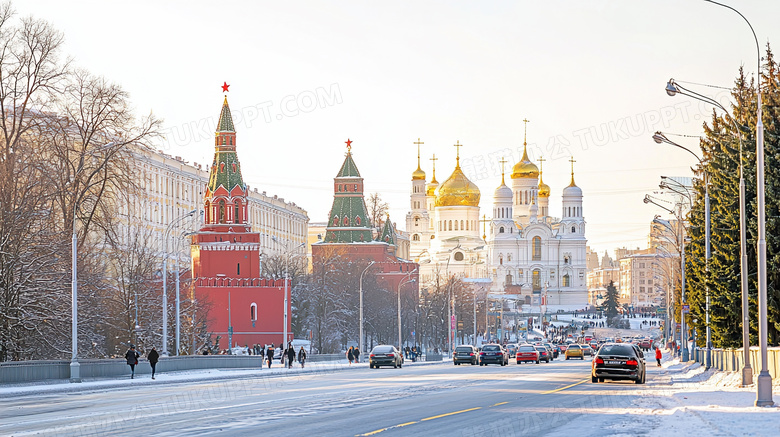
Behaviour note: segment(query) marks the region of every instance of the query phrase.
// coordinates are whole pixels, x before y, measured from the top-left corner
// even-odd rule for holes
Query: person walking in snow
[[[356,364],[359,363],[360,350],[356,347],[353,352],[354,360]]]
[[[656,345],[655,353],[655,357],[657,362],[657,366],[660,367],[661,365],[662,353],[660,349]]]
[[[295,351],[291,343],[286,351],[286,355],[288,363],[288,368],[292,368],[293,367],[293,363],[295,359],[296,355]]]
[[[305,362],[307,355],[305,351],[303,346],[302,345],[298,353],[298,360],[302,368],[304,368]]]
[[[135,378],[134,377],[134,368],[138,363],[138,359],[140,355],[136,350],[134,345],[131,344],[129,349],[126,353],[125,357],[128,365],[130,366],[131,372],[131,379]]]
[[[354,357],[353,348],[351,345],[350,348],[348,350],[346,355],[350,365],[353,363]]]
[[[272,345],[268,347],[266,355],[268,364],[268,368],[270,369],[274,356],[274,352],[273,343]]]
[[[151,367],[151,372],[152,370],[151,376],[152,374],[151,379],[155,380],[155,377],[156,365],[159,359],[159,355],[155,348],[153,346],[151,350],[147,355],[147,358]]]

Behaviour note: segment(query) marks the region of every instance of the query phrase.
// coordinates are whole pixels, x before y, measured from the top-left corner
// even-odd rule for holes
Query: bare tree
[[[389,205],[383,201],[379,193],[371,193],[366,202],[370,221],[373,226],[379,229],[381,229],[389,209]]]

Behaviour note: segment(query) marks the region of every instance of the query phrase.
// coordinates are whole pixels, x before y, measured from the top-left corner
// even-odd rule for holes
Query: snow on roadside
[[[706,371],[700,364],[682,364],[677,360],[663,362],[663,365],[640,391],[626,417],[607,427],[604,434],[613,436],[658,433],[669,435],[706,435],[710,436],[733,435],[775,436],[780,435],[780,408],[755,408],[755,386],[741,388],[741,374],[734,372],[722,372],[711,369]],[[779,401],[780,385],[775,385],[775,402]]]

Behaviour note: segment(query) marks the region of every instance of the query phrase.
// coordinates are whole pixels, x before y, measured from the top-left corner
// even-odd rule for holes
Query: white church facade
[[[518,303],[534,306],[545,305],[548,310],[584,308],[588,304],[586,261],[586,226],[583,207],[583,192],[574,182],[573,158],[570,184],[561,191],[562,218],[551,217],[549,212],[550,188],[542,179],[542,171],[528,158],[525,140],[522,160],[512,167],[511,188],[505,183],[502,160],[502,182],[493,195],[492,219],[480,214],[479,204],[481,195],[478,187],[466,177],[460,167],[458,156],[453,174],[440,185],[436,181],[435,162],[432,180],[426,184],[426,175],[421,168],[418,149],[418,168],[412,174],[411,208],[406,217],[407,229],[410,235],[410,257],[420,264],[420,276],[423,286],[439,277],[458,275],[464,278],[491,278],[490,292],[511,295]]]

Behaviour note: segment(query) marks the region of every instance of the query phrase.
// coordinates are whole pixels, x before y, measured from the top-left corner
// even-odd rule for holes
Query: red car
[[[540,357],[539,353],[534,346],[529,344],[519,346],[516,356],[516,361],[518,365],[522,362],[534,362],[539,365],[540,361]]]

